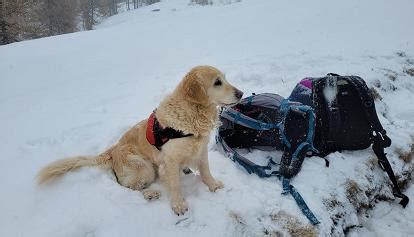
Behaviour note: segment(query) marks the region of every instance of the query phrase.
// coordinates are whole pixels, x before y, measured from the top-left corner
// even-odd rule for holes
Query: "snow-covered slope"
[[[148,115],[191,67],[200,64],[211,64],[226,72],[227,78],[245,92],[275,92],[287,97],[297,81],[306,76],[319,76],[331,72],[361,75],[380,95],[377,105],[381,120],[394,142],[387,152],[400,180],[411,186],[407,192],[413,198],[414,189],[409,180],[413,167],[414,107],[414,31],[412,26],[414,3],[410,0],[286,1],[253,0],[202,7],[188,4],[189,0],[171,0],[111,17],[93,31],[70,34],[13,44],[0,47],[0,188],[0,236],[209,236],[226,236],[335,235],[408,236],[414,234],[413,203],[405,210],[393,201],[376,201],[393,198],[387,176],[378,168],[371,150],[330,154],[331,167],[325,169],[323,159],[314,157],[306,160],[300,173],[292,181],[322,223],[316,228],[310,226],[291,198],[282,196],[280,183],[273,179],[264,180],[246,173],[217,151],[212,138],[209,153],[212,173],[226,184],[218,193],[210,193],[195,175],[183,177],[183,189],[191,210],[186,217],[175,217],[170,209],[165,192],[160,200],[149,203],[138,193],[120,186],[105,172],[95,169],[86,169],[67,175],[57,183],[41,189],[35,185],[34,176],[42,166],[56,159],[79,154],[96,154],[115,142],[131,126]],[[364,211],[369,206],[377,206],[371,211]]]

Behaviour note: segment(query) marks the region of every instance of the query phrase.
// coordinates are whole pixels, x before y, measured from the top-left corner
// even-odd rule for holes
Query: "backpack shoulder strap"
[[[327,149],[332,151],[337,150],[336,145],[336,137],[340,129],[341,125],[341,116],[340,111],[338,105],[338,96],[335,96],[329,103],[328,109],[327,114],[328,112],[328,118],[327,116],[329,127],[329,129],[327,134],[325,143]],[[332,73],[328,73],[327,77],[324,77],[325,80],[321,81],[321,83],[324,83],[322,88],[326,88],[329,87],[333,88],[337,87],[337,78],[340,75]]]
[[[268,171],[272,169],[271,165],[275,163],[270,159],[269,158],[269,162],[266,166],[262,166],[255,163],[251,161],[245,157],[241,155],[235,150],[228,145],[225,141],[219,134],[219,132],[217,132],[216,139],[216,143],[221,145],[221,147],[224,152],[232,161],[237,163],[241,165],[249,174],[254,173],[263,178],[264,177],[269,177],[274,175],[274,173],[269,173]]]
[[[227,108],[227,109],[222,110],[221,115],[219,116],[221,116],[236,124],[240,124],[246,127],[257,130],[269,130],[274,128],[278,128],[278,124],[265,123],[247,116],[242,113],[231,108]]]
[[[289,194],[293,197],[301,211],[305,215],[312,225],[316,225],[320,223],[316,217],[307,205],[306,203],[300,194],[293,185],[290,184],[290,180],[286,178],[282,178],[282,184],[283,190],[282,195],[286,195]]]
[[[375,133],[373,136],[373,144],[372,148],[378,159],[380,166],[385,170],[391,181],[393,185],[394,196],[401,198],[400,204],[405,208],[409,201],[408,197],[402,193],[398,185],[395,175],[389,162],[384,151],[385,148],[390,146],[392,141],[387,135],[380,122],[376,112],[375,105],[371,92],[362,78],[355,76],[354,76],[340,78],[345,80],[349,83],[354,86],[358,93],[365,109],[368,120],[371,124],[372,128]]]
[[[287,99],[282,102],[281,109],[282,115],[282,120],[280,123],[280,134],[282,141],[285,146],[285,150],[281,160],[280,170],[280,174],[286,178],[290,178],[297,174],[301,168],[303,162],[307,152],[311,151],[314,153],[319,153],[319,151],[314,147],[313,143],[315,128],[315,115],[312,108],[309,106],[298,103],[293,103]],[[289,131],[285,130],[292,124],[288,124],[289,120],[288,119],[291,113],[299,114],[307,118],[307,122],[308,122],[306,134],[304,134],[304,137],[289,137]],[[290,140],[295,141],[295,144],[291,144]],[[290,121],[290,123],[296,122],[298,121]],[[294,124],[296,129],[296,124]]]
[[[302,212],[308,219],[312,225],[316,225],[320,223],[313,213],[307,205],[304,200],[300,194],[293,185],[290,184],[290,180],[281,176],[278,171],[271,171],[272,167],[275,163],[270,158],[267,166],[261,166],[254,163],[241,155],[236,151],[227,145],[223,138],[217,132],[216,139],[216,143],[221,145],[224,152],[230,159],[244,167],[249,174],[254,173],[262,178],[276,176],[280,179],[282,179],[283,190],[282,194],[284,195],[291,194],[298,206]]]
[[[372,126],[373,130],[377,133],[381,133],[383,136],[386,135],[386,131],[383,128],[378,118],[372,93],[368,87],[363,79],[357,76],[351,76],[347,77],[341,77],[341,79],[346,81],[354,87],[357,91],[360,97],[362,103],[365,109],[366,115],[368,119]],[[389,140],[389,144],[387,147],[391,144],[391,140]]]
[[[399,204],[400,204],[405,208],[409,202],[409,198],[401,192],[399,186],[391,166],[388,160],[384,151],[384,146],[382,145],[383,141],[381,137],[379,135],[375,136],[373,147],[374,152],[378,158],[378,162],[382,168],[386,171],[393,185],[393,195],[402,199]]]

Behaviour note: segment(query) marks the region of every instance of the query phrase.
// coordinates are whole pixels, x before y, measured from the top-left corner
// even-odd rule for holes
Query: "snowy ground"
[[[380,118],[394,142],[387,152],[397,175],[410,187],[406,193],[413,198],[414,187],[409,179],[413,168],[412,156],[414,131],[414,57],[413,2],[409,0],[374,0],[358,1],[298,0],[292,1],[244,0],[238,3],[203,7],[188,6],[188,0],[171,0],[121,14],[104,21],[96,30],[0,46],[0,168],[1,191],[0,200],[0,236],[159,236],[163,235],[184,236],[306,236],[343,236],[410,236],[414,234],[413,203],[404,210],[392,200],[387,176],[377,166],[371,150],[330,154],[331,167],[325,168],[321,158],[307,158],[300,174],[292,181],[322,223],[316,228],[310,226],[291,198],[282,196],[280,183],[272,179],[264,180],[247,174],[217,151],[212,138],[209,153],[212,173],[225,183],[225,189],[211,194],[195,175],[183,177],[184,189],[191,211],[186,217],[173,216],[164,191],[160,200],[149,203],[138,193],[120,186],[105,172],[95,169],[86,169],[67,175],[56,184],[40,189],[35,184],[34,177],[40,168],[53,160],[79,154],[96,154],[115,142],[128,128],[148,115],[191,67],[200,64],[211,64],[226,72],[227,78],[245,92],[275,92],[287,97],[297,81],[306,76],[319,76],[331,72],[361,75],[383,98],[377,101]]]

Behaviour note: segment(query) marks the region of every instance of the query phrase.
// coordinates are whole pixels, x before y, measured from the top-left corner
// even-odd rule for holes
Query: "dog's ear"
[[[194,103],[200,104],[204,104],[203,105],[208,103],[208,97],[206,91],[203,86],[199,80],[200,80],[198,73],[193,70],[186,75],[184,80],[183,83],[183,91],[186,97],[186,99]]]

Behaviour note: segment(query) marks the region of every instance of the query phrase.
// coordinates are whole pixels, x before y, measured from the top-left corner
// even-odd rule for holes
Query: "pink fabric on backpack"
[[[312,81],[309,79],[306,78],[302,80],[301,79],[300,84],[301,84],[306,87],[310,89],[312,89]]]

